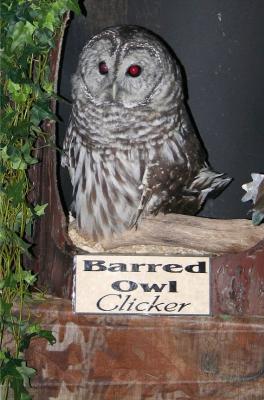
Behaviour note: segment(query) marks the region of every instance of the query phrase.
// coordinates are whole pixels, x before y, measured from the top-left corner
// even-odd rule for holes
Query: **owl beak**
[[[114,82],[112,88],[112,95],[114,101],[116,99],[117,89],[117,84],[118,83]]]

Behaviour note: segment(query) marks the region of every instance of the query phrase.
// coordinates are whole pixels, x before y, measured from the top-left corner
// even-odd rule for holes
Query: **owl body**
[[[73,78],[73,106],[71,118],[64,142],[65,154],[61,163],[68,167],[73,187],[74,208],[79,229],[93,239],[107,238],[138,224],[142,215],[161,212],[173,212],[195,214],[204,202],[208,194],[220,190],[228,183],[230,179],[212,171],[207,165],[205,152],[192,126],[185,107],[180,70],[176,60],[163,43],[154,35],[142,28],[131,26],[109,28],[92,38],[85,47],[81,55],[77,71]]]

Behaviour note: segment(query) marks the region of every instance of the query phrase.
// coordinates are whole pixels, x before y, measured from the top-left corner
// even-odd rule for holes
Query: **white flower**
[[[255,203],[257,198],[260,185],[264,179],[264,174],[252,173],[251,176],[253,180],[250,182],[242,185],[243,191],[244,189],[247,193],[243,196],[242,201],[245,202],[251,200],[252,200],[255,205]]]

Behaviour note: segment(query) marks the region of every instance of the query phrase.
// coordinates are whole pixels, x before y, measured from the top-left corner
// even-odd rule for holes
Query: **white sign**
[[[134,255],[118,255],[90,254],[75,256],[75,280],[73,298],[75,312],[80,313],[132,314],[179,315],[210,315],[210,269],[208,257],[193,257]]]

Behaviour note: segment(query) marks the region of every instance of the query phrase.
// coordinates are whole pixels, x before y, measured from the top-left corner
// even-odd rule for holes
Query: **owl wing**
[[[157,149],[155,157],[147,163],[142,182],[142,196],[137,210],[131,223],[131,227],[137,227],[138,222],[143,213],[147,212],[155,215],[161,211],[165,213],[173,212],[193,215],[197,213],[203,204],[207,196],[210,194],[216,195],[224,189],[231,180],[223,174],[215,172],[211,169],[206,160],[207,156],[203,146],[196,134],[195,130],[184,106],[181,106],[179,124],[175,130],[173,137],[165,142],[161,145],[161,152]]]

